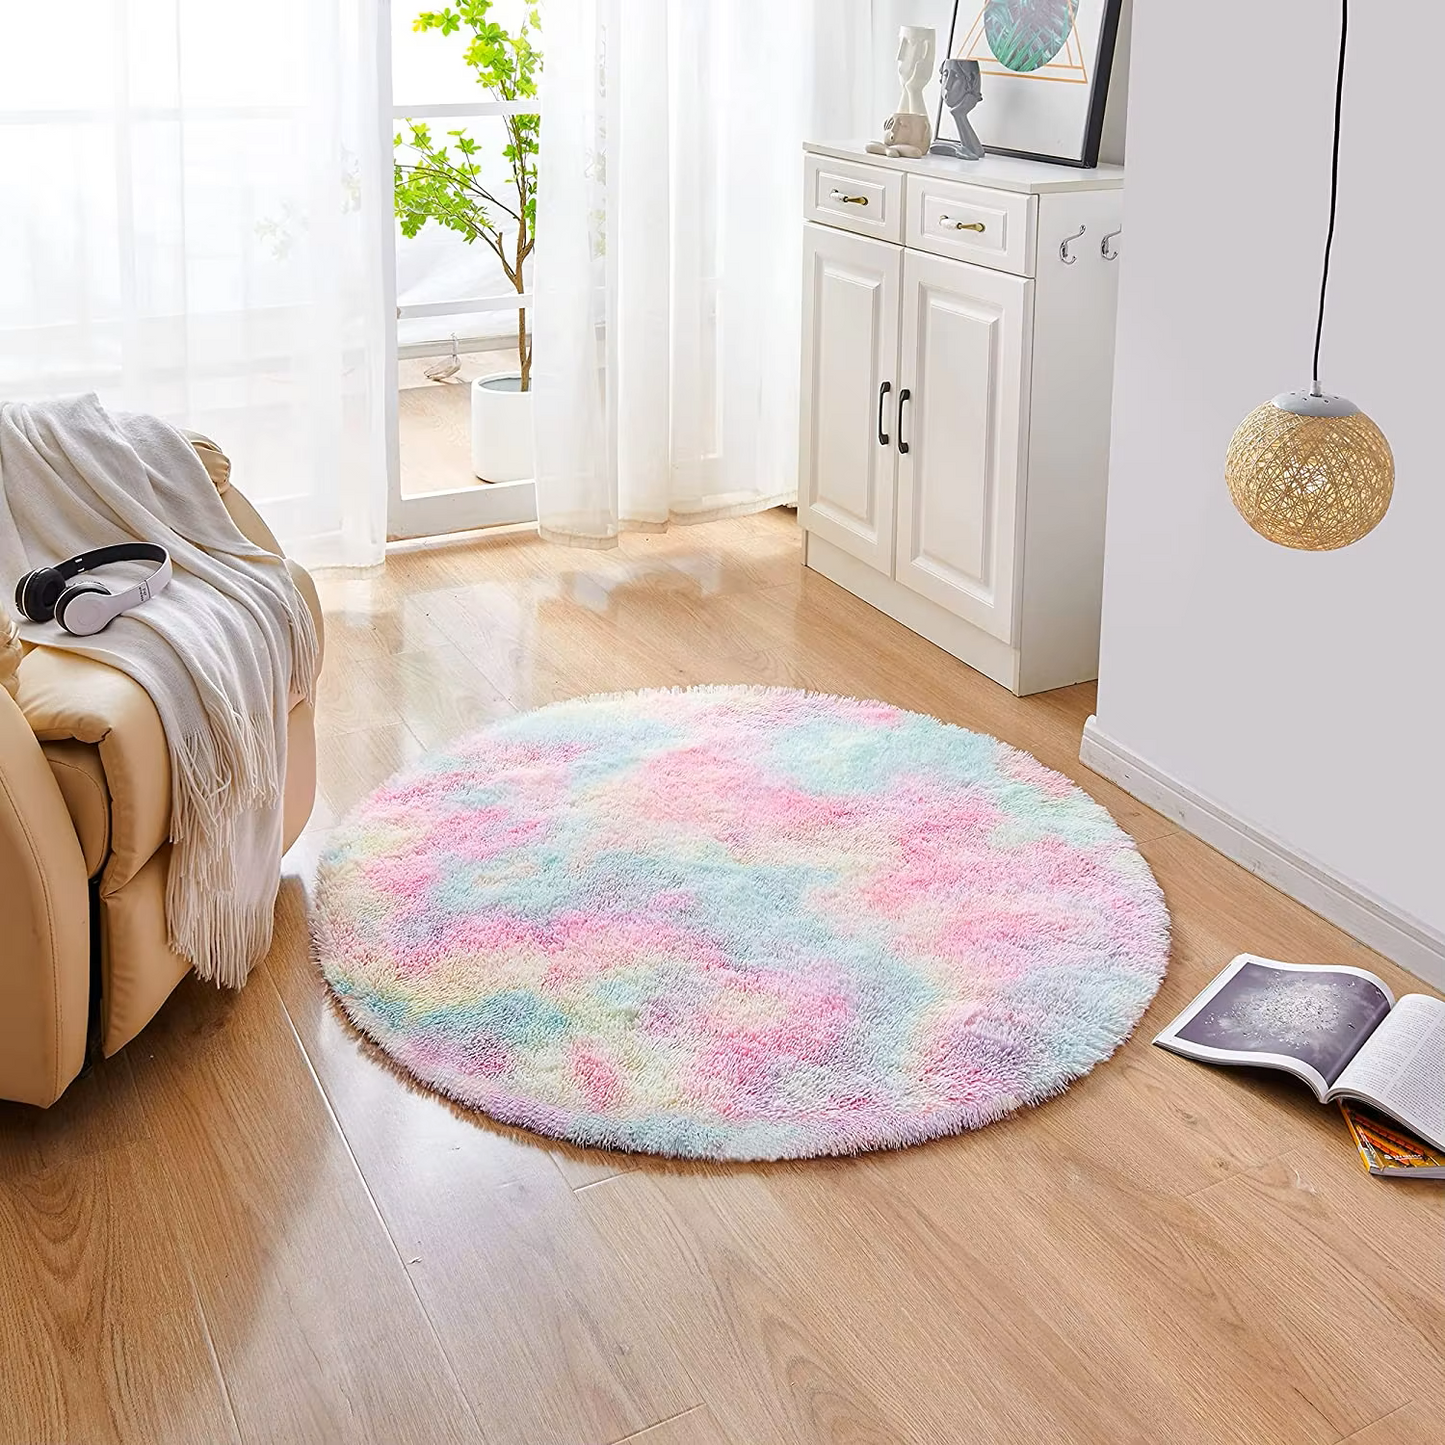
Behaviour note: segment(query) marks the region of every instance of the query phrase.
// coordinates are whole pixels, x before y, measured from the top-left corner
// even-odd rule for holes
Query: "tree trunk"
[[[527,315],[525,307],[519,307],[517,339],[520,372],[521,378],[520,387],[523,392],[530,390],[531,362],[531,352],[527,336]],[[527,227],[525,217],[525,199],[518,188],[522,217],[519,223],[515,245],[515,285],[518,292],[525,294],[524,266],[527,252]]]

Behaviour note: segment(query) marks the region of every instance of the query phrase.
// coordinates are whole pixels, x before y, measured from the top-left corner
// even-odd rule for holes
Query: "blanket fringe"
[[[269,951],[273,931],[276,891],[280,878],[266,896],[242,903],[232,887],[195,887],[196,879],[184,871],[200,865],[193,849],[189,855],[174,859],[167,880],[166,908],[170,946],[177,954],[189,960],[197,976],[220,987],[239,989],[247,980],[252,967]],[[226,860],[215,853],[207,862],[213,868]]]
[[[175,850],[167,879],[166,912],[170,947],[191,964],[198,976],[223,986],[239,988],[269,947],[276,888],[279,883],[279,856],[264,861],[265,875],[255,876],[236,855],[236,821],[243,813],[279,808],[281,797],[275,719],[261,712],[245,717],[232,713],[202,732],[189,735],[171,753],[173,792],[170,838]]]
[[[174,792],[170,836],[172,843],[188,843],[231,832],[227,825],[243,812],[273,806],[280,798],[279,764],[275,740],[277,723],[267,714],[242,715],[232,712],[222,716],[212,714],[208,730],[188,735],[170,749]]]
[[[170,836],[175,852],[167,881],[166,912],[170,947],[191,964],[198,977],[224,987],[239,988],[270,947],[280,858],[264,860],[270,883],[259,898],[245,898],[257,880],[245,876],[234,853],[236,819],[244,813],[280,808],[283,794],[284,740],[278,740],[276,719],[264,712],[245,716],[230,709],[209,709],[207,730],[188,735],[171,752],[173,794]],[[292,692],[314,705],[320,642],[310,609],[294,584],[283,589],[292,645]]]

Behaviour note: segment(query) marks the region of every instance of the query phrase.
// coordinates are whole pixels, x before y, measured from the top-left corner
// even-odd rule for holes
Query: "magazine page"
[[[1309,1085],[1321,1102],[1373,1031],[1390,1012],[1395,999],[1383,981],[1368,971],[1352,967],[1293,964],[1241,954],[1185,1011],[1154,1039],[1157,1045],[1204,1062],[1278,1068],[1294,1074]]]
[[[1445,1002],[1425,995],[1406,994],[1374,1032],[1368,1043],[1338,1076],[1331,1096],[1355,1096],[1386,1112],[1437,1149],[1445,1149]]]

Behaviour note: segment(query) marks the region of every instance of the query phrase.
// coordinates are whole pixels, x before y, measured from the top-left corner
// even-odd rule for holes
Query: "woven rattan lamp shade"
[[[1336,79],[1329,211],[1314,342],[1312,382],[1308,390],[1281,394],[1252,411],[1235,431],[1226,456],[1225,477],[1236,508],[1255,531],[1276,544],[1303,550],[1328,551],[1348,546],[1371,532],[1386,515],[1394,489],[1394,463],[1390,445],[1376,424],[1348,399],[1323,392],[1320,383],[1320,362],[1332,249],[1338,208],[1342,117],[1348,33],[1348,0],[1340,0],[1339,56]]]
[[[1288,409],[1294,399],[1282,396],[1260,406],[1246,417],[1234,434],[1226,457],[1225,477],[1236,507],[1253,529],[1270,541],[1299,550],[1324,551],[1347,546],[1368,534],[1385,516],[1394,490],[1394,464],[1390,445],[1370,417],[1353,408],[1343,415],[1314,415]],[[1293,405],[1306,405],[1309,399],[1301,396]]]

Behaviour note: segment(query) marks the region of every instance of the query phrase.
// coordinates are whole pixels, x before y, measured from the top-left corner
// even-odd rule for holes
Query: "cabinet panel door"
[[[895,499],[895,453],[892,445],[897,391],[896,376],[902,250],[896,246],[809,223],[805,227],[805,272],[799,503],[802,525],[887,574],[892,566]]]
[[[1028,350],[1032,313],[1031,280],[909,250],[905,253],[900,381],[910,398],[900,403],[897,528],[895,574],[897,581],[1005,642],[1014,643],[1016,554],[1026,462]]]

